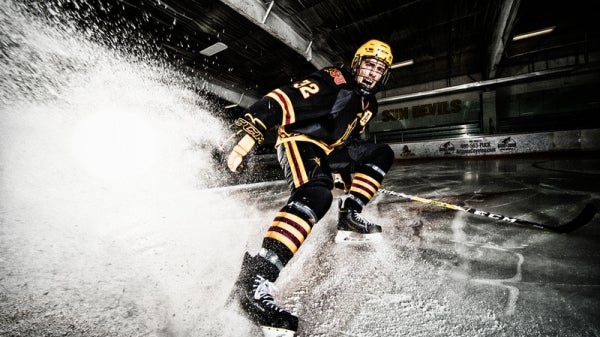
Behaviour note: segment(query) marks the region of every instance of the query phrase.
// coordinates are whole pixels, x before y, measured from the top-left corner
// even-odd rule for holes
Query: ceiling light
[[[200,51],[201,54],[207,56],[212,56],[228,48],[229,47],[225,44],[221,42],[218,42]]]
[[[391,65],[391,69],[395,69],[401,67],[408,66],[414,64],[414,63],[412,59],[408,59],[410,60],[407,60],[393,64]]]
[[[546,34],[552,32],[555,28],[555,26],[554,26],[542,29],[533,31],[527,33],[521,34],[514,36],[512,40],[516,41],[536,36]]]

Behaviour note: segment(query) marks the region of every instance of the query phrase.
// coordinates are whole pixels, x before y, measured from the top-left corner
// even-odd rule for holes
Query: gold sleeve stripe
[[[284,144],[288,161],[291,171],[295,187],[300,187],[309,180],[304,166],[298,150],[297,143],[293,141],[282,143]]]
[[[276,89],[267,94],[267,96],[275,100],[281,107],[283,112],[282,121],[282,125],[286,125],[291,124],[295,122],[295,112],[290,100],[288,96],[284,92],[279,89]]]
[[[274,239],[275,240],[280,242],[286,246],[291,252],[293,254],[295,254],[298,249],[299,246],[283,234],[273,231],[268,231],[265,236],[265,237]]]

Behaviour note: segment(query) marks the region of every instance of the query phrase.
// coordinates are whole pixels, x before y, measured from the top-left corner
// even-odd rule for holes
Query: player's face
[[[382,77],[385,73],[387,69],[387,65],[383,62],[373,58],[366,58],[362,60],[356,78],[357,83],[363,85],[367,89],[372,89]]]

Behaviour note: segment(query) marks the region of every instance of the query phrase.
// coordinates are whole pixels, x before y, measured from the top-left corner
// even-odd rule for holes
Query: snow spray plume
[[[221,138],[222,123],[214,117],[216,107],[200,95],[194,79],[176,70],[156,55],[141,54],[143,41],[123,32],[119,34],[126,41],[136,41],[133,54],[127,53],[128,45],[118,44],[113,34],[103,34],[101,23],[82,24],[90,15],[86,11],[78,12],[75,18],[61,17],[60,13],[73,13],[61,9],[62,2],[45,2],[26,7],[9,2],[2,5],[2,22],[4,34],[0,35],[3,52],[0,56],[0,101],[5,112],[16,111],[15,107],[26,107],[30,114],[43,107],[45,117],[57,122],[56,117],[60,117],[62,123],[69,123],[76,133],[85,134],[86,140],[74,139],[89,158],[92,151],[102,147],[100,153],[122,153],[125,157],[125,150],[131,150],[149,161],[160,159],[182,161],[180,157],[161,157],[167,153],[172,156],[179,150],[189,155],[197,186],[208,186],[218,181],[211,170],[209,149],[215,147]],[[102,145],[84,128],[93,126],[99,137],[105,138]],[[157,152],[150,148],[162,146],[166,151],[153,158],[148,152]],[[125,159],[101,157],[96,159],[107,164]],[[24,11],[50,14],[42,20]],[[108,126],[110,120],[119,125],[101,131],[102,126]],[[132,122],[135,126],[131,131],[121,122]],[[66,2],[78,9],[84,6],[75,2]],[[80,33],[76,33],[80,26],[89,27]],[[170,132],[166,140],[159,132]],[[122,149],[111,148],[110,139],[116,133],[111,144]],[[153,44],[147,44],[150,51],[156,50]],[[171,141],[177,141],[176,147],[172,146]],[[99,164],[86,162],[87,166]],[[134,166],[144,165],[138,161]],[[128,133],[136,137],[124,136]],[[85,145],[92,146],[87,151]],[[93,34],[93,41],[88,37]]]
[[[19,311],[19,317],[9,329],[12,335],[133,336],[201,335],[209,336],[242,335],[227,317],[223,320],[219,306],[227,296],[237,260],[243,253],[247,228],[239,223],[252,224],[253,214],[222,192],[205,190],[220,180],[210,163],[210,149],[220,142],[224,128],[214,114],[211,102],[200,96],[193,79],[172,67],[149,45],[150,54],[144,55],[143,40],[137,46],[134,54],[127,54],[128,46],[118,45],[114,38],[100,43],[102,32],[91,33],[94,23],[88,23],[90,29],[79,30],[89,18],[84,10],[72,19],[59,9],[65,6],[84,6],[86,2],[58,1],[26,4],[0,0],[0,156],[0,283],[3,301],[0,317],[10,317]]]

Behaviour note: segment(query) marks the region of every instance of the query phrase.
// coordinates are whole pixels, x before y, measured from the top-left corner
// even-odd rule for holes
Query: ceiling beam
[[[270,10],[275,2],[269,2],[265,8],[261,1],[253,0],[220,0],[225,4],[282,42],[297,52],[318,69],[335,64],[325,56],[312,49],[312,41],[306,40],[289,25],[277,15]]]
[[[226,84],[213,79],[212,80],[208,80],[201,77],[194,77],[194,81],[200,90],[204,90],[238,106],[246,109],[258,100],[257,98],[250,95],[247,95],[243,92],[241,92],[228,88]]]
[[[512,33],[514,23],[519,6],[521,0],[503,0],[499,15],[498,15],[495,28],[492,35],[492,39],[488,50],[490,58],[489,63],[487,66],[487,78],[491,79],[495,77],[497,67],[501,60],[506,44]]]
[[[569,67],[567,68],[553,69],[522,74],[502,78],[498,78],[452,86],[432,90],[416,92],[396,96],[379,98],[378,101],[380,107],[390,104],[409,100],[426,98],[435,96],[452,94],[460,92],[482,88],[491,88],[498,85],[518,82],[523,81],[529,81],[550,76],[561,75],[570,73],[577,69],[576,67]]]
[[[233,103],[240,107],[245,109],[249,108],[252,104],[258,100],[257,98],[250,96],[244,94],[227,88],[226,87],[214,82],[210,82],[202,79],[197,79],[197,83],[199,84],[201,88],[211,93],[216,95],[225,100]]]

